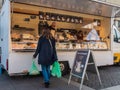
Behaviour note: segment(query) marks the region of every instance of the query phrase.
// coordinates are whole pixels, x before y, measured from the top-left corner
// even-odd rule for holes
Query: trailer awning
[[[101,3],[95,2],[96,1],[86,0],[12,0],[12,1],[20,3],[30,4],[34,5],[47,7],[59,9],[64,10],[76,12],[80,12],[81,13],[94,15],[106,17],[112,17],[112,11],[114,7],[114,10],[119,10],[120,8],[120,7],[113,5],[109,5]],[[120,16],[120,14],[119,12],[116,16],[118,16],[116,17]]]

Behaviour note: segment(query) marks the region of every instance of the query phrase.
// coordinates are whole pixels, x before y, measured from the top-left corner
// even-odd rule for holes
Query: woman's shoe
[[[50,83],[49,82],[45,82],[45,88],[49,88]]]

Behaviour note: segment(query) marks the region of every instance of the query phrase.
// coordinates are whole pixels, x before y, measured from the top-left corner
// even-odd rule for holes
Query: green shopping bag
[[[29,75],[36,75],[40,74],[40,73],[36,65],[34,60],[32,60],[32,65],[29,71]]]
[[[60,65],[58,61],[55,61],[52,66],[51,75],[53,76],[57,76],[59,79],[61,76],[61,70]]]

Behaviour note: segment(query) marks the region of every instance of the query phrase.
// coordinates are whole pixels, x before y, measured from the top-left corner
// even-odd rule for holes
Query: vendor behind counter
[[[88,34],[86,38],[86,40],[89,40],[96,41],[100,40],[100,38],[96,30],[93,28]]]

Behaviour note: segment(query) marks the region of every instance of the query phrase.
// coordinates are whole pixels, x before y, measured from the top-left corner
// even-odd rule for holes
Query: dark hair
[[[50,28],[44,28],[42,34],[42,36],[47,38],[48,39],[52,39],[53,37],[49,29]]]

